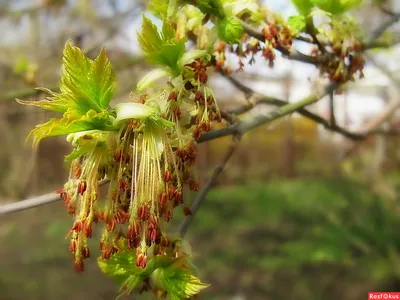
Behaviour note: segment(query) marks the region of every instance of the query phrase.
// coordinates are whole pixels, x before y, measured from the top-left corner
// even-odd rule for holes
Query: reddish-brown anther
[[[82,250],[82,255],[84,259],[86,259],[90,257],[90,251],[88,246],[84,246]]]
[[[117,150],[114,154],[114,160],[118,162],[120,162],[122,156],[122,152],[121,150]]]
[[[99,246],[99,248],[102,252],[105,248],[105,246],[103,241],[100,241]]]
[[[106,260],[110,258],[111,257],[113,248],[111,247],[107,247],[103,249],[102,254],[101,256],[103,260]]]
[[[113,220],[109,221],[111,222],[106,223],[106,230],[110,232],[113,231],[114,231],[116,224],[117,223]]]
[[[77,164],[74,164],[72,168],[75,178],[78,179],[80,178],[82,171],[81,167]]]
[[[194,180],[195,179],[190,179],[189,182],[189,186],[192,191],[198,191],[199,189],[199,185],[198,181]]]
[[[124,224],[128,221],[130,217],[129,214],[121,209],[117,212],[117,214],[119,218],[119,222],[120,224]]]
[[[184,203],[183,202],[183,193],[181,189],[176,189],[175,192],[175,200],[180,204]]]
[[[128,239],[132,239],[138,237],[139,237],[141,231],[141,227],[139,223],[134,221],[133,223],[128,226],[127,237]]]
[[[173,110],[174,113],[174,115],[178,121],[179,120],[181,119],[182,113],[179,107],[177,107]]]
[[[203,72],[198,75],[198,79],[201,83],[206,84],[208,80],[208,75],[204,72]]]
[[[81,195],[83,195],[87,188],[87,184],[86,181],[81,181],[78,185],[78,193]]]
[[[195,139],[199,139],[201,135],[201,129],[198,127],[196,127],[193,132],[193,136]]]
[[[138,207],[137,214],[138,218],[143,221],[147,221],[149,218],[150,214],[150,210],[148,206],[146,205],[140,205],[142,206]]]
[[[172,218],[172,210],[169,208],[167,208],[164,213],[163,218],[164,216],[164,221],[168,223]]]
[[[84,228],[83,228],[85,236],[88,238],[92,237],[92,227],[90,223],[86,221],[84,224],[83,222]]]
[[[141,241],[139,237],[135,237],[135,238],[128,239],[128,248],[131,249],[138,248],[140,244]]]
[[[147,264],[147,257],[146,253],[141,253],[143,252],[139,249],[137,249],[136,260],[136,266],[141,268],[145,268]]]
[[[201,125],[202,129],[206,132],[209,132],[211,129],[211,123],[207,121],[203,122]]]
[[[173,187],[169,187],[168,192],[168,199],[170,200],[174,199],[175,195],[175,188]]]
[[[160,193],[159,200],[159,204],[162,208],[166,203],[167,201],[167,197],[166,193],[162,192],[163,193]]]
[[[170,182],[172,179],[172,174],[169,170],[165,170],[163,178],[165,180],[163,181],[167,183]]]
[[[184,207],[183,210],[184,215],[187,216],[192,215],[192,212],[190,208],[188,207]]]
[[[75,239],[71,239],[70,242],[69,247],[69,251],[73,254],[75,254],[77,247],[77,240]]]
[[[83,272],[84,270],[84,265],[83,260],[77,260],[79,261],[75,261],[74,266],[76,271],[79,272]]]
[[[122,190],[122,192],[126,190],[128,188],[128,184],[127,183],[124,179],[120,179],[119,182],[119,188],[121,192]]]
[[[71,229],[71,231],[73,231],[80,232],[84,227],[84,225],[82,221],[75,221]]]
[[[169,238],[167,238],[164,236],[163,236],[161,244],[162,247],[169,247],[170,243],[168,239]]]
[[[176,100],[177,100],[177,95],[175,91],[172,91],[169,95],[167,101]]]
[[[197,102],[201,102],[204,98],[204,96],[202,92],[200,91],[196,91],[194,100]]]

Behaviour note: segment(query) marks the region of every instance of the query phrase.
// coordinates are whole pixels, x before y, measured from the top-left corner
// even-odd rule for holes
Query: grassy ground
[[[400,224],[396,203],[374,196],[367,187],[350,181],[328,179],[310,180],[276,181],[265,184],[250,184],[245,186],[220,188],[212,190],[205,204],[200,210],[188,234],[188,239],[193,248],[195,262],[199,268],[202,280],[212,284],[199,299],[350,299],[362,299],[372,290],[400,290],[399,272],[400,260],[400,234],[396,231]],[[72,223],[59,202],[51,205],[4,217],[0,220],[0,300],[27,299],[114,299],[118,288],[112,281],[101,274],[94,259],[87,265],[85,274],[77,274],[73,271],[72,260],[67,249],[68,242],[64,237]],[[93,241],[91,250],[97,249],[97,242]],[[94,257],[99,253],[92,251]]]

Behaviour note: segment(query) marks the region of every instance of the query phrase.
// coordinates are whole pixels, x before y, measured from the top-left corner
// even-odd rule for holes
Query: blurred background
[[[247,134],[208,196],[188,232],[187,237],[193,248],[195,265],[199,266],[200,278],[211,285],[198,299],[299,299],[367,299],[367,291],[400,291],[400,194],[399,115],[395,112],[383,126],[387,135],[376,134],[359,143],[331,132],[297,114],[276,121]],[[112,0],[30,0],[0,0],[0,205],[53,191],[61,187],[68,175],[62,158],[71,150],[64,138],[51,138],[42,142],[37,151],[32,151],[25,138],[33,126],[48,119],[53,114],[17,104],[14,98],[43,98],[33,87],[41,86],[56,90],[59,80],[62,49],[68,38],[94,58],[102,46],[106,46],[118,78],[117,101],[126,100],[140,78],[152,68],[143,58],[136,40],[136,31],[140,28],[142,12],[146,11],[146,1]],[[116,299],[118,286],[98,270],[95,258],[99,252],[94,252],[83,275],[75,273],[65,237],[72,223],[61,202],[0,217],[0,299]],[[325,98],[309,109],[353,132],[363,129],[381,113],[387,103],[400,100],[400,49],[395,46],[388,50],[371,51],[375,63],[366,63],[365,78],[350,85],[339,95]],[[258,92],[290,101],[300,100],[318,86],[318,69],[278,57],[273,70],[261,58],[235,77]],[[225,138],[199,145],[198,174],[202,185],[229,145],[230,139]],[[211,83],[221,107],[228,108],[245,103],[244,96],[222,76],[213,73]],[[373,8],[369,0],[353,14],[367,35],[388,17],[378,9]],[[289,1],[272,1],[264,1],[268,6],[286,16],[297,13]],[[400,13],[400,2],[394,0],[385,2],[385,7]],[[400,27],[392,26],[389,31],[392,36],[400,38]],[[179,214],[172,223],[169,230],[174,231],[182,218]],[[92,250],[98,249],[96,238],[92,239]],[[188,203],[197,195],[186,194]],[[332,102],[335,107],[335,115],[329,113]],[[131,299],[148,299],[135,294]]]

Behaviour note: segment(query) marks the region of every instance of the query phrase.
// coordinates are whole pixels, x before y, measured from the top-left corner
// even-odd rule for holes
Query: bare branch
[[[51,203],[56,202],[60,200],[60,195],[59,195],[55,193],[49,193],[40,196],[16,202],[14,202],[1,206],[0,207],[0,215],[4,215],[7,214],[21,211]],[[104,185],[108,183],[110,181],[107,179],[103,179],[105,180],[100,181],[99,186]]]
[[[371,41],[378,39],[387,29],[399,21],[400,17],[400,13],[393,13],[393,15],[374,30],[370,38]]]
[[[288,104],[288,102],[283,100],[272,97],[267,96],[257,93],[239,81],[235,78],[226,74],[225,72],[221,72],[235,87],[244,92],[246,97],[248,97],[248,104],[242,106],[225,112],[227,114],[233,114],[237,115],[242,114],[252,109],[257,105],[262,104],[267,104],[279,106],[283,106]],[[312,120],[324,126],[325,129],[336,132],[350,139],[355,140],[361,140],[365,138],[364,134],[350,132],[344,128],[337,125],[338,124],[333,124],[322,117],[313,113],[309,111],[304,108],[301,108],[296,112],[307,118]],[[221,131],[220,134],[224,134]]]
[[[213,173],[205,185],[202,189],[198,196],[193,202],[191,208],[192,215],[186,217],[182,223],[179,229],[180,236],[183,237],[186,233],[194,218],[199,208],[202,204],[206,198],[208,192],[218,177],[222,172],[225,166],[233,154],[239,144],[241,137],[240,133],[233,136],[232,142],[228,150],[224,156],[222,160],[216,167],[213,172]]]

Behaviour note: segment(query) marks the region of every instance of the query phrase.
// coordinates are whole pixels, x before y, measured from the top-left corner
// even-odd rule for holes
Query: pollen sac
[[[87,186],[87,185],[86,181],[81,181],[78,185],[78,193],[81,195],[83,195],[86,190]]]

